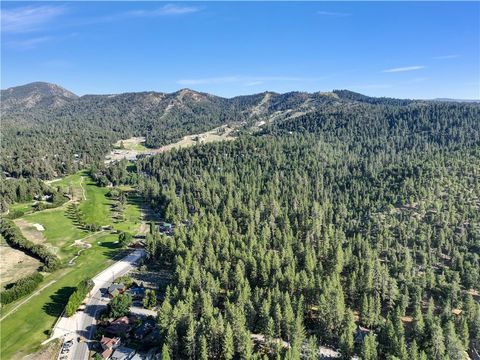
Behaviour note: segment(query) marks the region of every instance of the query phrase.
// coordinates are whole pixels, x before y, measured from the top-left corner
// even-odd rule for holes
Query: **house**
[[[126,286],[122,283],[118,283],[120,284],[112,284],[108,289],[108,294],[112,297],[113,297],[126,291]]]
[[[356,330],[355,337],[354,339],[355,343],[359,344],[363,343],[366,336],[371,333],[371,330],[360,326],[361,325],[358,325]]]
[[[130,348],[121,346],[116,349],[111,358],[111,360],[131,360],[134,358],[135,354],[135,350]]]
[[[131,295],[134,300],[142,300],[145,294],[145,288],[141,287],[133,287],[127,290],[127,292]]]
[[[132,326],[130,320],[127,316],[123,316],[111,322],[109,326],[105,329],[107,333],[114,335],[122,335],[128,333],[132,328]]]
[[[102,348],[102,353],[100,354],[103,359],[109,359],[114,351],[120,346],[120,338],[116,337],[112,338],[106,337],[102,335],[102,337],[100,341],[100,344]]]

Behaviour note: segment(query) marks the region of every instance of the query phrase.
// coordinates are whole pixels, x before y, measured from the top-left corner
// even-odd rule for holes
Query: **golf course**
[[[124,254],[125,250],[118,243],[118,231],[127,231],[135,235],[147,228],[142,223],[141,199],[132,192],[127,192],[127,201],[122,207],[120,216],[114,200],[107,194],[113,189],[99,187],[91,180],[86,172],[82,171],[49,184],[71,195],[67,202],[55,208],[32,212],[32,204],[16,204],[12,208],[21,209],[25,214],[14,221],[28,240],[45,245],[60,258],[62,265],[59,269],[51,273],[43,273],[44,279],[35,292],[1,308],[0,323],[2,342],[2,350],[0,355],[1,359],[17,359],[36,352],[41,348],[41,343],[48,339],[52,327],[63,310],[68,298],[80,281],[91,278]],[[77,216],[81,213],[82,221],[96,226],[94,230],[88,230],[79,224]],[[121,222],[115,219],[121,216]],[[124,188],[119,191],[131,190]]]

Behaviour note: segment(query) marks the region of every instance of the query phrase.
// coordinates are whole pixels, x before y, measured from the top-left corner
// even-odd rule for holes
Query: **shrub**
[[[89,291],[93,288],[93,282],[90,280],[83,280],[79,285],[74,292],[70,296],[66,306],[65,312],[67,317],[73,316],[77,310],[80,305],[87,295]]]
[[[43,280],[43,276],[39,273],[35,273],[21,279],[16,282],[9,288],[5,290],[0,293],[0,302],[5,305],[10,303],[20,298],[33,292]]]
[[[20,231],[11,220],[4,219],[0,219],[0,232],[1,234],[9,245],[41,260],[44,264],[41,271],[48,271],[50,272],[56,270],[60,265],[60,261],[58,257],[50,252],[44,245],[39,244],[35,244],[24,237]]]

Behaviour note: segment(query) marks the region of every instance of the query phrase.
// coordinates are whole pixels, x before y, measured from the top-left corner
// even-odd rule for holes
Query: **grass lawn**
[[[19,203],[18,203],[10,205],[10,212],[15,213],[13,212],[20,211],[25,213],[31,210],[34,203],[33,201],[29,201],[31,202]]]
[[[45,229],[42,233],[48,243],[52,245],[57,253],[58,256],[62,258],[71,255],[75,249],[70,246],[74,241],[74,240],[82,238],[89,234],[75,226],[72,219],[68,218],[63,208],[42,211],[27,215],[21,218],[32,224],[38,223],[42,225]]]
[[[101,225],[108,225],[112,223],[110,208],[113,202],[105,196],[109,192],[108,188],[99,187],[92,181],[86,177],[84,179],[84,186],[87,200],[80,203],[79,209],[83,212],[86,223]]]
[[[113,226],[116,230],[125,231],[129,232],[135,235],[139,228],[141,223],[141,209],[140,211],[141,203],[141,199],[134,195],[129,195],[127,203],[124,211],[125,221],[113,224]]]
[[[48,338],[48,333],[61,313],[69,296],[80,281],[87,278],[91,278],[112,263],[112,257],[119,252],[116,235],[107,234],[102,236],[92,243],[93,247],[81,253],[74,267],[62,269],[47,276],[39,288],[41,288],[53,280],[57,281],[42,291],[42,292],[23,305],[15,312],[0,322],[1,338],[1,346],[0,359],[18,359],[39,349],[40,343]],[[2,314],[6,313],[15,306],[15,303],[2,308]]]

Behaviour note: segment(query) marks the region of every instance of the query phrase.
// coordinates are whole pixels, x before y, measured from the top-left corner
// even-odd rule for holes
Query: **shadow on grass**
[[[57,290],[57,291],[49,297],[51,301],[45,304],[42,308],[48,315],[58,317],[62,312],[71,294],[75,291],[75,287],[68,286]]]

